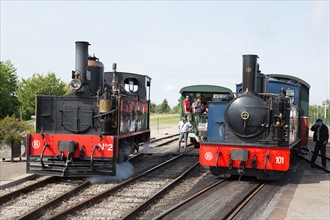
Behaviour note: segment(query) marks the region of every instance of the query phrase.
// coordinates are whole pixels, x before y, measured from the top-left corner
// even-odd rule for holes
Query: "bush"
[[[14,140],[14,143],[20,143],[26,134],[27,133],[29,133],[33,131],[33,126],[27,124],[27,122],[21,121],[20,121],[16,118],[13,116],[6,116],[4,119],[0,120],[0,141],[4,143],[4,144],[8,144],[11,140]]]

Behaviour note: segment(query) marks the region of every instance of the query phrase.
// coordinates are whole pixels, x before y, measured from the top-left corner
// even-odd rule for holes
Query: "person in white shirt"
[[[184,138],[185,143],[184,144],[184,151],[186,150],[187,144],[188,133],[192,128],[192,127],[191,123],[187,120],[187,116],[186,115],[181,119],[183,120],[179,122],[178,126],[179,132],[180,130],[179,141],[179,145],[178,143],[179,147],[178,152],[180,152],[182,138]]]

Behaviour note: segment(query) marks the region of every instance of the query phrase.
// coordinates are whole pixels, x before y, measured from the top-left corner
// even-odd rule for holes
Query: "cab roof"
[[[220,86],[212,85],[193,85],[184,87],[180,90],[180,94],[187,92],[191,92],[206,93],[211,93],[228,94],[232,94],[232,90],[231,90],[228,88]]]
[[[292,81],[296,83],[300,84],[304,86],[308,89],[310,89],[310,85],[305,81],[297,77],[291,75],[279,74],[267,74],[267,76],[268,76],[275,79],[280,80],[287,80]]]

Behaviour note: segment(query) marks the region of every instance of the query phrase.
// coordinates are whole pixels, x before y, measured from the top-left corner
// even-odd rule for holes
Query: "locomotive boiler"
[[[258,55],[243,55],[243,67],[242,84],[237,85],[236,97],[229,101],[212,101],[208,103],[208,123],[207,140],[201,143],[200,150],[200,164],[210,166],[211,173],[215,175],[223,174],[255,176],[262,179],[275,178],[290,168],[290,162],[297,154],[301,145],[307,141],[302,132],[306,130],[306,124],[300,122],[305,116],[309,109],[305,107],[308,102],[309,85],[301,79],[291,76],[286,75],[264,74],[259,70]]]
[[[116,164],[125,161],[134,150],[138,150],[139,143],[148,141],[150,137],[149,122],[150,87],[151,78],[145,75],[117,71],[117,65],[114,63],[112,72],[104,72],[104,65],[94,56],[88,55],[89,42],[76,41],[75,69],[72,73],[72,79],[70,83],[71,93],[65,96],[41,95],[36,95],[36,133],[27,135],[27,172],[55,176],[67,176],[116,175]]]

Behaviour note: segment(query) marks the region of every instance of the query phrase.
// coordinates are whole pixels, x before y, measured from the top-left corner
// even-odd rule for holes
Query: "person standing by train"
[[[178,147],[179,147],[178,152],[180,152],[181,144],[182,139],[184,138],[184,151],[185,151],[187,146],[188,132],[192,129],[192,125],[191,124],[187,119],[187,115],[186,115],[181,119],[183,120],[179,122],[178,127],[179,131],[180,131]]]
[[[191,105],[189,99],[189,98],[188,94],[183,102],[183,110],[184,114],[188,115],[189,113],[190,115],[191,109],[190,110]]]
[[[202,103],[200,98],[198,98],[194,107],[195,122],[195,126],[197,129],[197,126],[200,121],[201,115],[204,109],[204,107],[203,103]]]
[[[323,167],[326,167],[326,144],[328,143],[329,135],[329,131],[327,126],[323,124],[321,119],[317,119],[315,124],[311,127],[311,130],[314,131],[313,140],[315,143],[316,141],[315,145],[314,150],[311,161],[311,166],[314,167],[315,167],[315,163],[319,150],[321,153],[322,163]]]
[[[192,110],[192,113],[195,113],[195,106],[197,102],[197,98],[194,98],[194,101],[191,106]]]

